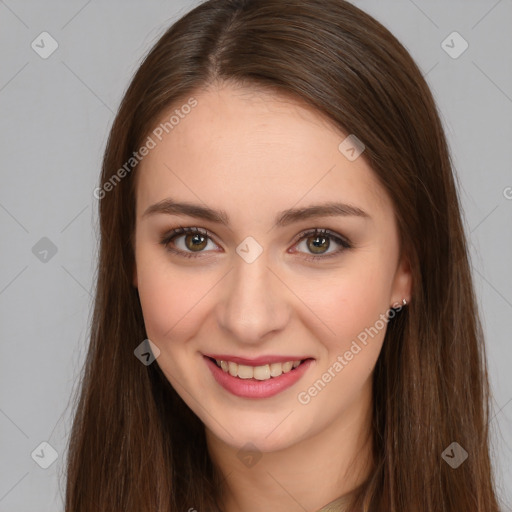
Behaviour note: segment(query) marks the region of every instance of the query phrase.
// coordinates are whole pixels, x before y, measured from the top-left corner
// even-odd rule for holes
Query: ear
[[[391,296],[390,307],[396,307],[402,304],[403,298],[408,302],[410,302],[412,291],[412,277],[410,265],[408,259],[403,255],[398,265],[395,275],[392,288]]]

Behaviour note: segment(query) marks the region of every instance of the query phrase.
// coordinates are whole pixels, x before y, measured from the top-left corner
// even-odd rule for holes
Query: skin
[[[225,477],[224,500],[226,512],[272,510],[276,512],[313,511],[351,490],[365,478],[371,468],[371,377],[384,339],[386,324],[359,351],[307,404],[299,403],[298,394],[308,390],[351,346],[361,332],[373,325],[394,305],[410,298],[411,276],[406,259],[400,257],[398,232],[392,203],[363,156],[350,162],[337,148],[346,135],[317,112],[294,98],[219,82],[193,95],[199,103],[143,160],[137,170],[135,255],[137,263],[132,282],[139,292],[148,338],[161,350],[156,362],[178,393],[204,423],[210,455]],[[234,396],[217,384],[203,359],[205,353],[225,353],[249,358],[270,354],[313,357],[315,361],[302,378],[290,388],[268,399],[248,399]],[[274,227],[274,218],[284,210],[328,201],[338,201],[362,208],[370,217],[330,216],[306,219],[283,227]],[[148,207],[168,197],[225,211],[231,221],[229,227],[206,220],[175,214],[142,215]],[[313,243],[293,238],[305,230],[324,228],[349,239],[354,247],[346,250],[331,238],[322,250],[329,254],[341,249],[335,256],[308,262],[307,257],[315,254]],[[181,235],[169,245],[199,257],[189,258],[168,252],[159,239],[178,226],[204,228],[212,235],[197,253],[189,235]],[[264,250],[256,260],[248,264],[235,250],[247,236],[253,237]],[[239,456],[248,442],[257,447],[261,456],[255,465],[245,465]]]

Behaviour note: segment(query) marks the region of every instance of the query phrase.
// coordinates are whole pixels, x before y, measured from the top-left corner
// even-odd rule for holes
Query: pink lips
[[[271,397],[289,388],[301,378],[315,360],[308,358],[297,367],[277,377],[266,380],[248,379],[242,379],[238,377],[234,377],[222,370],[211,358],[255,366],[276,362],[283,362],[295,360],[304,360],[299,356],[294,359],[288,356],[284,357],[279,356],[259,358],[251,360],[229,356],[214,355],[216,356],[204,356],[204,360],[212,373],[216,381],[226,390],[237,396],[245,398],[266,398]]]
[[[262,356],[252,359],[248,359],[229,355],[221,354],[204,354],[208,357],[218,360],[231,361],[240,364],[250,366],[258,366],[267,364],[278,363],[283,363],[289,361],[304,360],[309,358],[309,356],[280,356],[276,355]]]

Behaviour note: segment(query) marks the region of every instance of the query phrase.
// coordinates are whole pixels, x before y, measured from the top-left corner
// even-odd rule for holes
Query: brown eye
[[[309,250],[314,254],[322,254],[329,249],[330,243],[329,238],[322,235],[317,235],[315,236],[311,236],[306,239],[306,244]]]
[[[311,260],[324,260],[330,257],[336,256],[348,249],[353,248],[353,245],[344,237],[328,230],[320,229],[314,229],[300,234],[296,246],[305,245],[305,249],[293,252],[305,253],[303,258]],[[203,252],[207,254],[211,251],[205,250],[210,240],[214,246],[215,244],[209,232],[198,228],[180,227],[161,237],[160,243],[165,247],[167,251],[187,258],[200,257]],[[333,241],[339,248],[329,251]]]
[[[185,235],[184,240],[185,246],[189,249],[193,251],[200,251],[206,247],[207,243],[207,237],[201,234],[195,233],[193,234],[189,234]]]
[[[211,237],[208,231],[197,228],[188,228],[180,227],[173,230],[169,233],[163,236],[160,242],[169,252],[183,256],[188,258],[201,256],[201,252],[209,252],[204,250],[207,246],[209,241],[211,241]]]
[[[311,260],[324,260],[331,257],[339,255],[345,251],[345,250],[353,248],[353,245],[346,239],[342,236],[324,229],[315,229],[304,232],[299,235],[299,242],[295,245],[299,248],[302,243],[306,247],[297,252],[304,252],[304,258]],[[332,242],[340,247],[338,248],[334,247],[334,250],[330,251]]]

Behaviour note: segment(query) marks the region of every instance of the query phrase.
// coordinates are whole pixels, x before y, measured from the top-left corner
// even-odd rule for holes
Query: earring
[[[404,306],[408,305],[407,304],[407,300],[406,299],[402,299],[404,300],[402,301]]]

